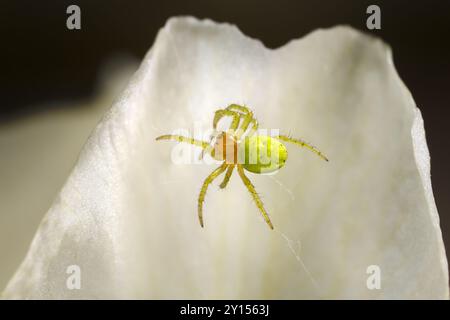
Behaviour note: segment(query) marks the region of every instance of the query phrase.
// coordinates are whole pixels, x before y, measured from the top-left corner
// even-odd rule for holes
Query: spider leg
[[[281,135],[274,137],[276,138],[283,141],[293,143],[301,147],[305,147],[316,154],[317,155],[321,158],[326,161],[329,161],[327,157],[318,150],[318,149],[311,145],[300,139],[296,139],[288,137],[288,136]]]
[[[263,216],[263,217],[270,228],[272,229],[274,228],[268,215],[263,205],[263,203],[259,197],[256,191],[254,186],[251,182],[247,177],[244,172],[242,165],[238,164],[237,167],[238,172],[245,186],[246,186],[250,193],[258,208],[261,212]]]
[[[220,133],[221,132],[216,132],[210,136],[209,141],[209,146],[206,148],[202,149],[202,150],[199,156],[199,160],[202,160],[204,157],[205,153],[208,153],[212,155],[211,153],[214,148],[211,144],[214,139],[217,138]]]
[[[203,221],[203,204],[208,187],[213,181],[214,179],[224,172],[228,165],[224,162],[221,166],[216,169],[205,179],[201,188],[200,193],[198,199],[198,213],[199,221],[202,228],[204,226]]]
[[[244,115],[250,113],[250,111],[247,107],[235,104],[231,104],[225,109],[232,111],[233,109],[242,112]]]
[[[197,146],[201,147],[204,149],[208,149],[206,148],[210,147],[209,143],[204,141],[198,140],[191,138],[179,135],[163,135],[156,138],[157,141],[162,140],[172,140],[180,142],[188,143]]]
[[[258,124],[257,120],[253,117],[253,114],[250,110],[249,113],[246,115],[244,117],[240,128],[238,129],[237,138],[239,140],[245,132],[246,132],[250,125],[252,125],[252,127],[249,132],[247,136],[252,136],[257,130],[259,125]]]
[[[240,122],[241,116],[236,112],[228,110],[216,110],[213,122],[213,129],[215,130],[217,129],[217,125],[218,123],[223,117],[228,116],[232,117],[233,119],[229,129],[234,130],[236,130]]]
[[[249,137],[253,135],[258,129],[259,125],[256,119],[253,118],[250,123],[252,126],[252,127],[248,134]]]
[[[227,185],[230,179],[234,169],[235,165],[229,165],[227,170],[223,181],[220,185],[220,188],[224,189]]]

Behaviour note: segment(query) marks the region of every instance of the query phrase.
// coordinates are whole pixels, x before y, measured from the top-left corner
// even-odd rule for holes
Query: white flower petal
[[[277,50],[266,49],[260,42],[246,37],[233,26],[178,17],[169,21],[126,90],[91,136],[67,182],[43,221],[26,258],[4,292],[7,298],[448,298],[448,270],[429,174],[429,159],[420,112],[393,67],[390,51],[382,42],[345,27],[316,31]],[[262,196],[275,228],[272,232],[265,224],[238,176],[234,175],[227,189],[218,191],[217,183],[209,189],[204,210],[205,228],[200,228],[197,219],[197,197],[202,181],[215,166],[176,165],[171,162],[172,142],[154,142],[156,136],[181,128],[193,129],[195,124],[205,129],[210,128],[214,111],[231,103],[246,104],[252,108],[263,128],[275,128],[312,142],[330,158],[328,164],[308,151],[290,145],[287,165],[274,176],[248,174]],[[68,290],[66,268],[71,265],[80,265],[82,278],[80,290]],[[381,271],[381,289],[369,290],[366,285],[369,265],[378,265]]]

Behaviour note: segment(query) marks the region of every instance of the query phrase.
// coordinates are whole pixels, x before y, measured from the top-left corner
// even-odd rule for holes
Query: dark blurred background
[[[77,99],[89,99],[94,93],[98,71],[105,59],[117,52],[126,53],[141,59],[152,44],[158,31],[164,24],[167,18],[176,15],[188,15],[236,24],[245,34],[262,40],[266,46],[273,48],[281,46],[291,39],[300,37],[317,28],[345,24],[381,37],[392,47],[397,70],[411,92],[423,115],[431,157],[432,180],[435,198],[441,219],[441,225],[447,251],[450,247],[450,150],[449,134],[450,70],[450,1],[310,1],[213,0],[155,1],[143,0],[75,1],[7,1],[3,0],[0,9],[1,68],[0,83],[1,102],[0,107],[0,126],[43,111],[39,106],[51,101]],[[66,28],[66,7],[76,3],[81,9],[82,30],[70,31]],[[381,30],[370,31],[366,27],[366,9],[371,3],[381,7]]]

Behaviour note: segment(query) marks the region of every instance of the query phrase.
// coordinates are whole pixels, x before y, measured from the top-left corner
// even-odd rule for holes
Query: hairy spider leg
[[[252,126],[250,130],[247,135],[249,137],[250,137],[254,134],[255,134],[259,127],[259,125],[256,119],[254,117],[250,122],[248,126],[247,126],[242,130],[242,134],[246,132],[250,124]]]
[[[213,181],[218,176],[225,171],[228,165],[224,162],[221,166],[216,169],[205,179],[201,188],[200,193],[198,199],[198,214],[199,220],[201,227],[204,227],[203,218],[203,204],[208,187]]]
[[[287,136],[281,135],[274,137],[282,141],[293,143],[301,147],[305,147],[317,155],[321,158],[326,161],[329,161],[327,157],[316,148],[302,140],[293,138]]]
[[[235,104],[231,104],[224,110],[236,111],[240,114],[242,119],[244,119],[242,125],[241,123],[241,128],[239,128],[237,133],[235,136],[240,139],[240,138],[246,131],[250,124],[254,124],[252,129],[249,133],[249,136],[253,135],[254,133],[257,129],[258,125],[256,119],[254,119],[253,114],[253,113],[250,109],[245,106],[243,106]]]
[[[198,140],[191,138],[179,135],[163,135],[156,138],[157,141],[162,140],[172,140],[180,142],[188,143],[197,146],[204,148],[202,149],[206,149],[209,147],[209,143],[204,141]]]
[[[225,109],[228,110],[234,110],[239,111],[242,113],[240,114],[244,116],[245,121],[242,126],[241,130],[241,135],[245,133],[251,123],[253,126],[251,130],[248,135],[248,136],[252,136],[257,130],[258,128],[258,124],[257,120],[253,117],[253,113],[250,109],[245,106],[243,106],[235,104],[231,104]]]
[[[225,109],[228,110],[235,110],[241,112],[241,115],[243,119],[241,126],[238,130],[236,137],[239,141],[242,136],[247,130],[250,125],[252,125],[252,127],[247,136],[252,136],[258,129],[258,123],[256,119],[254,118],[253,113],[250,109],[245,106],[243,106],[235,104],[231,104]]]
[[[215,130],[217,129],[217,125],[218,123],[223,117],[228,116],[232,117],[233,119],[229,129],[234,130],[236,130],[239,125],[241,117],[237,112],[226,110],[222,110],[222,109],[216,111],[214,116],[213,123],[213,129]]]
[[[235,166],[236,165],[232,164],[230,165],[229,165],[227,170],[223,181],[220,185],[220,188],[223,189],[226,187],[230,179],[232,174],[235,167]]]
[[[244,184],[247,188],[256,204],[258,208],[262,214],[264,219],[268,225],[271,229],[275,229],[274,228],[261,200],[256,191],[255,188],[251,182],[247,177],[244,172],[242,165],[238,164],[237,165],[237,169],[240,176]]]
[[[250,113],[246,115],[243,119],[241,126],[238,130],[237,134],[236,135],[237,140],[240,140],[249,127],[251,125],[253,126],[252,127],[247,135],[249,137],[253,135],[258,129],[258,124],[257,120],[253,117],[253,113],[251,111]]]

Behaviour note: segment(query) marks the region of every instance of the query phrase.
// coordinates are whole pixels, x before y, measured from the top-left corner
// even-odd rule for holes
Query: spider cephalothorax
[[[203,148],[203,152],[209,153],[215,159],[222,162],[221,166],[212,172],[203,182],[198,199],[198,213],[200,224],[203,228],[203,204],[208,186],[220,175],[226,171],[225,176],[220,188],[226,187],[235,168],[254,200],[269,227],[274,229],[270,219],[253,185],[245,174],[244,170],[258,174],[274,172],[284,166],[287,159],[287,150],[283,142],[290,142],[302,147],[306,147],[324,160],[329,161],[321,152],[314,147],[301,140],[282,135],[273,136],[257,135],[258,123],[254,117],[252,111],[245,106],[231,104],[225,109],[216,110],[213,122],[213,128],[216,133],[209,142],[194,139],[178,135],[165,135],[157,137],[156,140],[174,140],[192,144]],[[222,117],[231,117],[232,121],[227,131],[217,131],[217,126]]]

